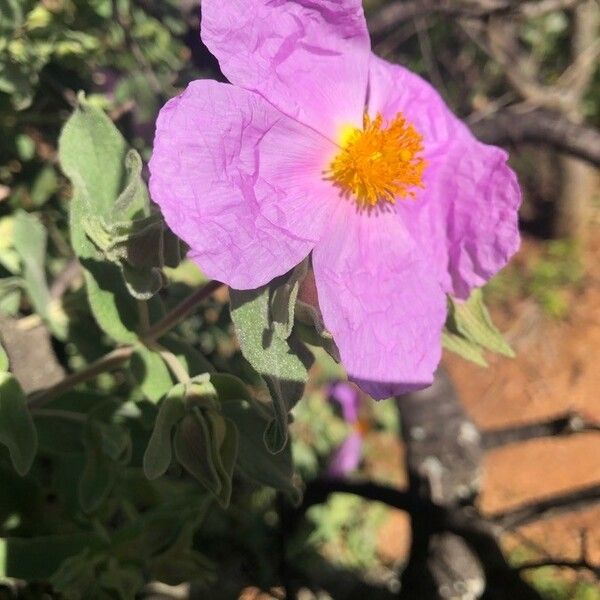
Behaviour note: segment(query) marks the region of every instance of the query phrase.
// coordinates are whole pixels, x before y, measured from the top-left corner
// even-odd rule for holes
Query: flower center
[[[353,197],[360,207],[365,208],[376,206],[380,201],[395,204],[397,199],[415,198],[415,188],[423,188],[423,174],[427,163],[420,155],[424,149],[422,135],[399,113],[385,128],[382,116],[379,112],[373,121],[368,114],[364,115],[362,130],[352,127],[344,129],[340,138],[341,149],[332,162],[326,174],[327,178],[341,189],[345,197]]]

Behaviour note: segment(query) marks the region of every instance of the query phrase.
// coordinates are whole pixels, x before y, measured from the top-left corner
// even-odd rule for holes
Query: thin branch
[[[30,410],[33,417],[52,418],[73,421],[81,424],[87,422],[87,414],[64,410],[54,409],[34,408]]]
[[[583,0],[542,0],[521,2],[517,0],[473,0],[469,1],[451,0],[399,0],[383,7],[369,19],[369,27],[372,35],[377,36],[390,30],[411,19],[437,14],[476,18],[488,17],[495,14],[512,13],[528,18],[537,17],[550,12],[572,8]]]
[[[29,408],[38,408],[42,407],[69,390],[78,385],[92,380],[102,373],[118,368],[128,361],[134,350],[134,346],[128,345],[116,349],[99,359],[82,370],[68,376],[53,386],[30,397]],[[177,306],[160,321],[148,329],[140,341],[150,343],[166,333],[179,323],[186,319],[197,306],[223,284],[219,282],[211,281],[199,288]]]
[[[115,369],[125,363],[130,357],[133,351],[133,346],[125,346],[112,351],[82,370],[66,377],[54,386],[35,394],[30,398],[29,403],[30,409],[38,408],[42,407],[79,384],[84,383],[93,379],[102,373]]]
[[[391,487],[370,482],[352,482],[341,479],[318,479],[310,482],[305,491],[302,504],[297,511],[302,513],[314,505],[324,503],[332,493],[345,493],[355,495],[368,500],[377,501],[397,509],[408,511],[413,510],[418,506],[424,510],[435,509],[444,512],[442,508],[417,498],[408,492]]]
[[[527,18],[532,18],[539,17],[552,12],[571,9],[575,7],[584,0],[539,0],[535,2],[524,2],[520,8],[520,13]]]
[[[503,144],[536,143],[552,147],[560,151],[585,160],[600,167],[600,131],[588,125],[574,123],[555,113],[539,109],[524,113],[508,110],[501,111],[472,125],[473,133],[484,142],[494,144]]]
[[[203,286],[199,288],[189,296],[170,312],[161,320],[148,329],[145,335],[146,339],[158,339],[163,335],[171,330],[175,326],[187,318],[201,302],[205,300],[224,284],[217,281],[210,281]]]

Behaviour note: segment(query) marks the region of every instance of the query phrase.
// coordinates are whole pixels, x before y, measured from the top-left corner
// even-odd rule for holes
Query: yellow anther
[[[362,207],[374,206],[381,202],[395,203],[398,198],[415,198],[415,188],[423,187],[423,172],[427,164],[421,155],[424,149],[422,137],[412,125],[408,123],[402,114],[398,113],[392,122],[384,128],[383,117],[379,113],[373,120],[365,114],[362,130],[349,126],[342,129],[339,140],[341,149],[332,162],[326,174],[327,178],[340,188],[345,196],[351,197]]]

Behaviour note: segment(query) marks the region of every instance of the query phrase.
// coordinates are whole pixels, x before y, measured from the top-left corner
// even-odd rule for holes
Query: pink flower
[[[520,202],[520,189],[503,150],[479,143],[426,82],[400,66],[390,64],[373,55],[360,0],[203,0],[202,37],[232,85],[206,80],[192,82],[183,94],[169,101],[160,113],[151,163],[151,191],[171,229],[191,247],[191,255],[207,275],[238,289],[253,289],[290,270],[311,253],[322,316],[338,347],[350,378],[378,399],[428,386],[441,355],[440,337],[446,315],[446,293],[463,299],[505,265],[518,246],[517,210]]]
[[[343,419],[352,427],[352,431],[333,452],[326,473],[331,477],[342,478],[358,468],[362,457],[363,440],[366,428],[364,423],[359,419],[360,397],[357,390],[350,384],[343,382],[337,382],[330,387],[329,393],[330,401],[337,403],[340,407]]]

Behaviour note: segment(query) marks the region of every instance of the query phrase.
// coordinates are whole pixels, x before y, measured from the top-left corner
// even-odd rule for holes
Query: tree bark
[[[402,577],[401,599],[451,600],[541,600],[540,596],[512,570],[504,557],[494,529],[477,516],[473,504],[479,492],[482,467],[483,447],[481,435],[461,405],[454,387],[443,370],[439,370],[433,386],[426,390],[404,396],[398,399],[403,437],[406,445],[406,457],[410,488],[409,493],[415,495],[424,507],[433,504],[452,511],[458,519],[454,525],[435,518],[435,511],[420,509],[418,501],[410,511],[413,539],[410,558]]]

